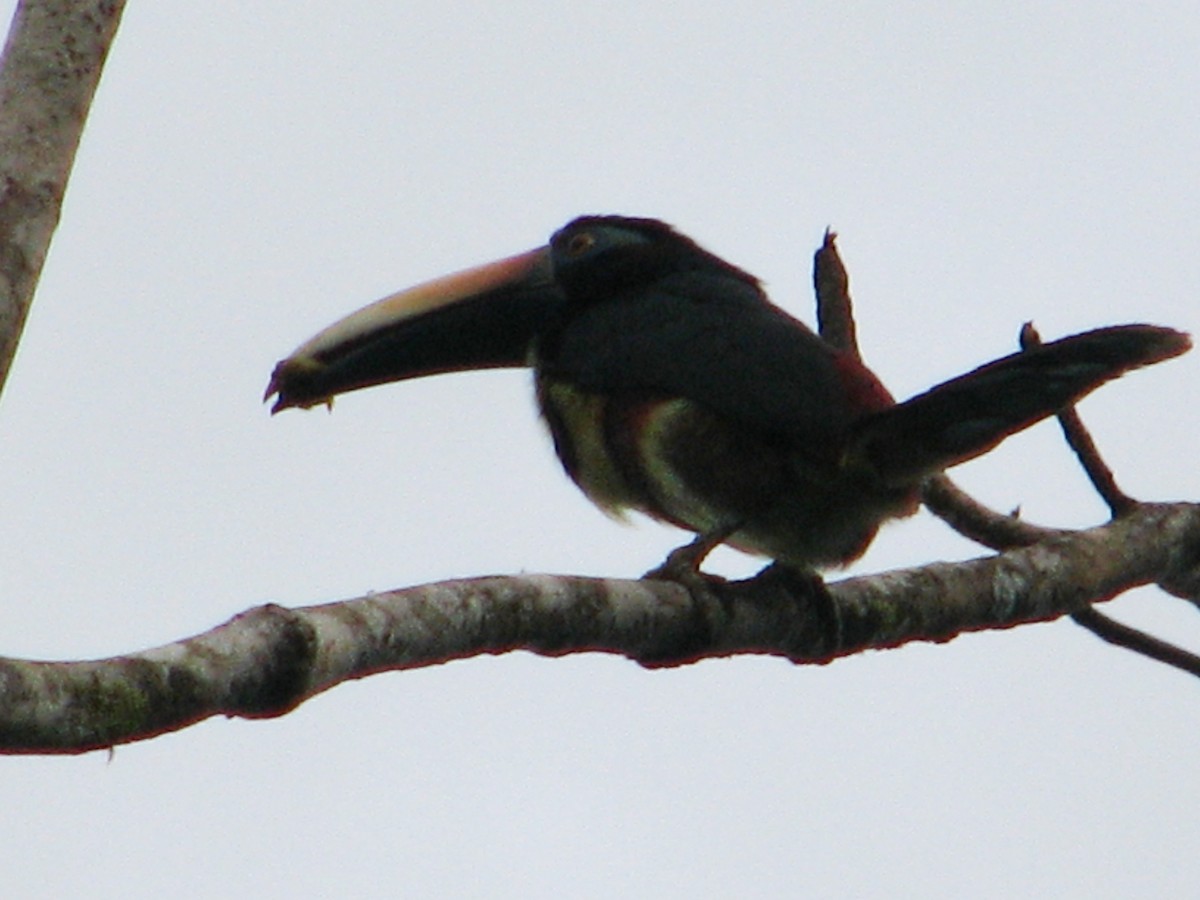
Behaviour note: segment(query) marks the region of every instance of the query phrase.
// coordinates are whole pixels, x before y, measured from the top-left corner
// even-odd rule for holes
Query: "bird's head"
[[[757,279],[705,250],[692,240],[659,220],[611,215],[586,215],[575,219],[551,236],[549,251],[555,279],[571,302],[589,302],[601,297],[612,297],[625,291],[657,281],[668,275],[690,272],[718,273],[757,285]]]

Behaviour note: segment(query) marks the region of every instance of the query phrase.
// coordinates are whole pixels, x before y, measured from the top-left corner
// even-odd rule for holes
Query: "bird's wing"
[[[792,441],[815,442],[832,450],[857,414],[891,404],[891,398],[868,372],[865,384],[849,358],[830,347],[803,324],[768,302],[757,287],[735,279],[703,273],[682,273],[659,281],[653,287],[610,299],[573,317],[558,337],[549,374],[566,378],[581,388],[598,392],[643,391],[691,400],[728,421],[747,425]],[[864,387],[870,397],[858,397]]]

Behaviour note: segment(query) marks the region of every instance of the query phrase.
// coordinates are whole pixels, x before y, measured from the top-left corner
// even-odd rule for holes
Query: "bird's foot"
[[[764,585],[779,585],[795,601],[797,611],[803,616],[813,621],[830,647],[837,648],[843,646],[844,636],[839,609],[822,576],[812,569],[797,567],[776,561],[763,568],[752,580]]]
[[[726,583],[726,579],[702,572],[699,567],[710,553],[736,530],[738,525],[724,527],[700,534],[692,541],[672,551],[663,563],[642,575],[643,579],[672,581],[680,583],[690,588],[695,586],[712,587],[713,585]]]

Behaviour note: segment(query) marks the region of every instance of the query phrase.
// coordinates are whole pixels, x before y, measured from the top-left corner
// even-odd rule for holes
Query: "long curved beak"
[[[381,299],[322,330],[276,365],[263,399],[278,395],[271,411],[329,403],[335,395],[375,385],[446,372],[529,365],[531,345],[564,300],[554,280],[548,248],[541,248],[437,279]]]

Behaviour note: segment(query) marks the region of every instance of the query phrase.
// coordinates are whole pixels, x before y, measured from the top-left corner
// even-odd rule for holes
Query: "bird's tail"
[[[981,455],[1010,435],[1064,409],[1104,383],[1128,371],[1180,355],[1192,346],[1188,334],[1157,326],[1137,324],[1098,329],[1035,347],[997,360],[865,419],[850,443],[846,465],[864,468],[887,484],[900,486]]]

